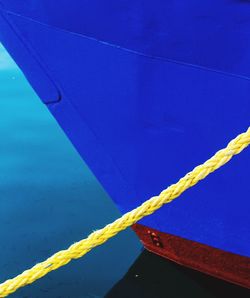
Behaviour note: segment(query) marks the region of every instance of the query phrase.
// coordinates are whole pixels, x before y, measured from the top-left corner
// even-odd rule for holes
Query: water
[[[21,72],[0,44],[0,233],[1,237],[0,250],[0,280],[3,281],[18,274],[54,253],[87,236],[92,230],[103,226],[121,215],[115,206],[88,168],[81,159],[56,122],[28,84]],[[96,249],[80,260],[74,261],[33,284],[18,291],[13,297],[30,297],[34,298],[47,297],[102,297],[123,276],[139,254],[141,246],[133,231],[129,230],[122,233],[101,247]]]

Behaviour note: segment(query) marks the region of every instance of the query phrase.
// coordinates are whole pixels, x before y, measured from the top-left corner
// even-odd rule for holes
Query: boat
[[[177,180],[196,165],[203,162],[231,139],[249,126],[250,103],[249,97],[250,83],[250,5],[248,1],[211,0],[169,1],[159,0],[153,1],[96,1],[64,0],[58,1],[40,0],[34,1],[0,0],[0,40],[22,70],[27,79],[59,124],[79,153],[123,214],[129,211]],[[165,258],[213,276],[250,289],[250,225],[249,214],[250,208],[249,195],[250,191],[249,174],[250,163],[249,152],[247,150],[220,170],[170,204],[165,205],[157,212],[139,221],[133,228],[146,249]]]

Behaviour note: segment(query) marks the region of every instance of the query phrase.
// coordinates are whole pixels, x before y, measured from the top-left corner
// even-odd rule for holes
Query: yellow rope
[[[214,171],[222,166],[230,160],[234,155],[238,154],[250,144],[250,126],[247,131],[239,135],[228,144],[227,147],[219,151],[211,158],[203,164],[198,166],[188,173],[176,183],[164,190],[158,195],[146,201],[140,206],[124,215],[112,223],[99,230],[92,233],[86,238],[72,245],[68,249],[58,252],[46,260],[25,271],[21,274],[0,284],[0,297],[5,297],[14,292],[21,287],[25,286],[32,283],[38,279],[44,276],[51,271],[69,263],[73,259],[78,259],[97,246],[102,244],[121,231],[132,225],[144,217],[153,213],[163,205],[172,201],[179,196],[186,190],[194,185]]]

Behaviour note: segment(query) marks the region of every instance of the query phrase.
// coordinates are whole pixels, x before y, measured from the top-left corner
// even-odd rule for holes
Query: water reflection
[[[250,290],[237,286],[196,271],[184,267],[144,250],[131,267],[125,276],[106,294],[105,298],[171,298],[190,297],[195,298],[230,297],[245,298],[250,297]]]
[[[116,207],[81,158],[49,112],[33,91],[19,70],[0,45],[0,240],[0,282],[16,275],[60,250],[85,237],[95,229],[101,228],[121,215]],[[61,297],[66,298],[101,297],[123,276],[140,252],[141,245],[132,231],[128,230],[101,247],[88,254],[85,258],[71,263],[31,285],[21,289],[11,297],[54,298]]]

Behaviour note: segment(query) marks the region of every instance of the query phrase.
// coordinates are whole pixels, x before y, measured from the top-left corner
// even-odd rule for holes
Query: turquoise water
[[[0,248],[0,280],[3,281],[18,274],[54,253],[85,237],[91,231],[108,223],[120,215],[113,203],[84,163],[53,118],[28,84],[19,69],[7,54],[0,44],[0,235],[1,239]],[[141,245],[131,230],[122,233],[101,247],[86,255],[83,259],[75,261],[29,286],[18,291],[13,297],[92,297],[101,297],[122,277],[139,254]]]

